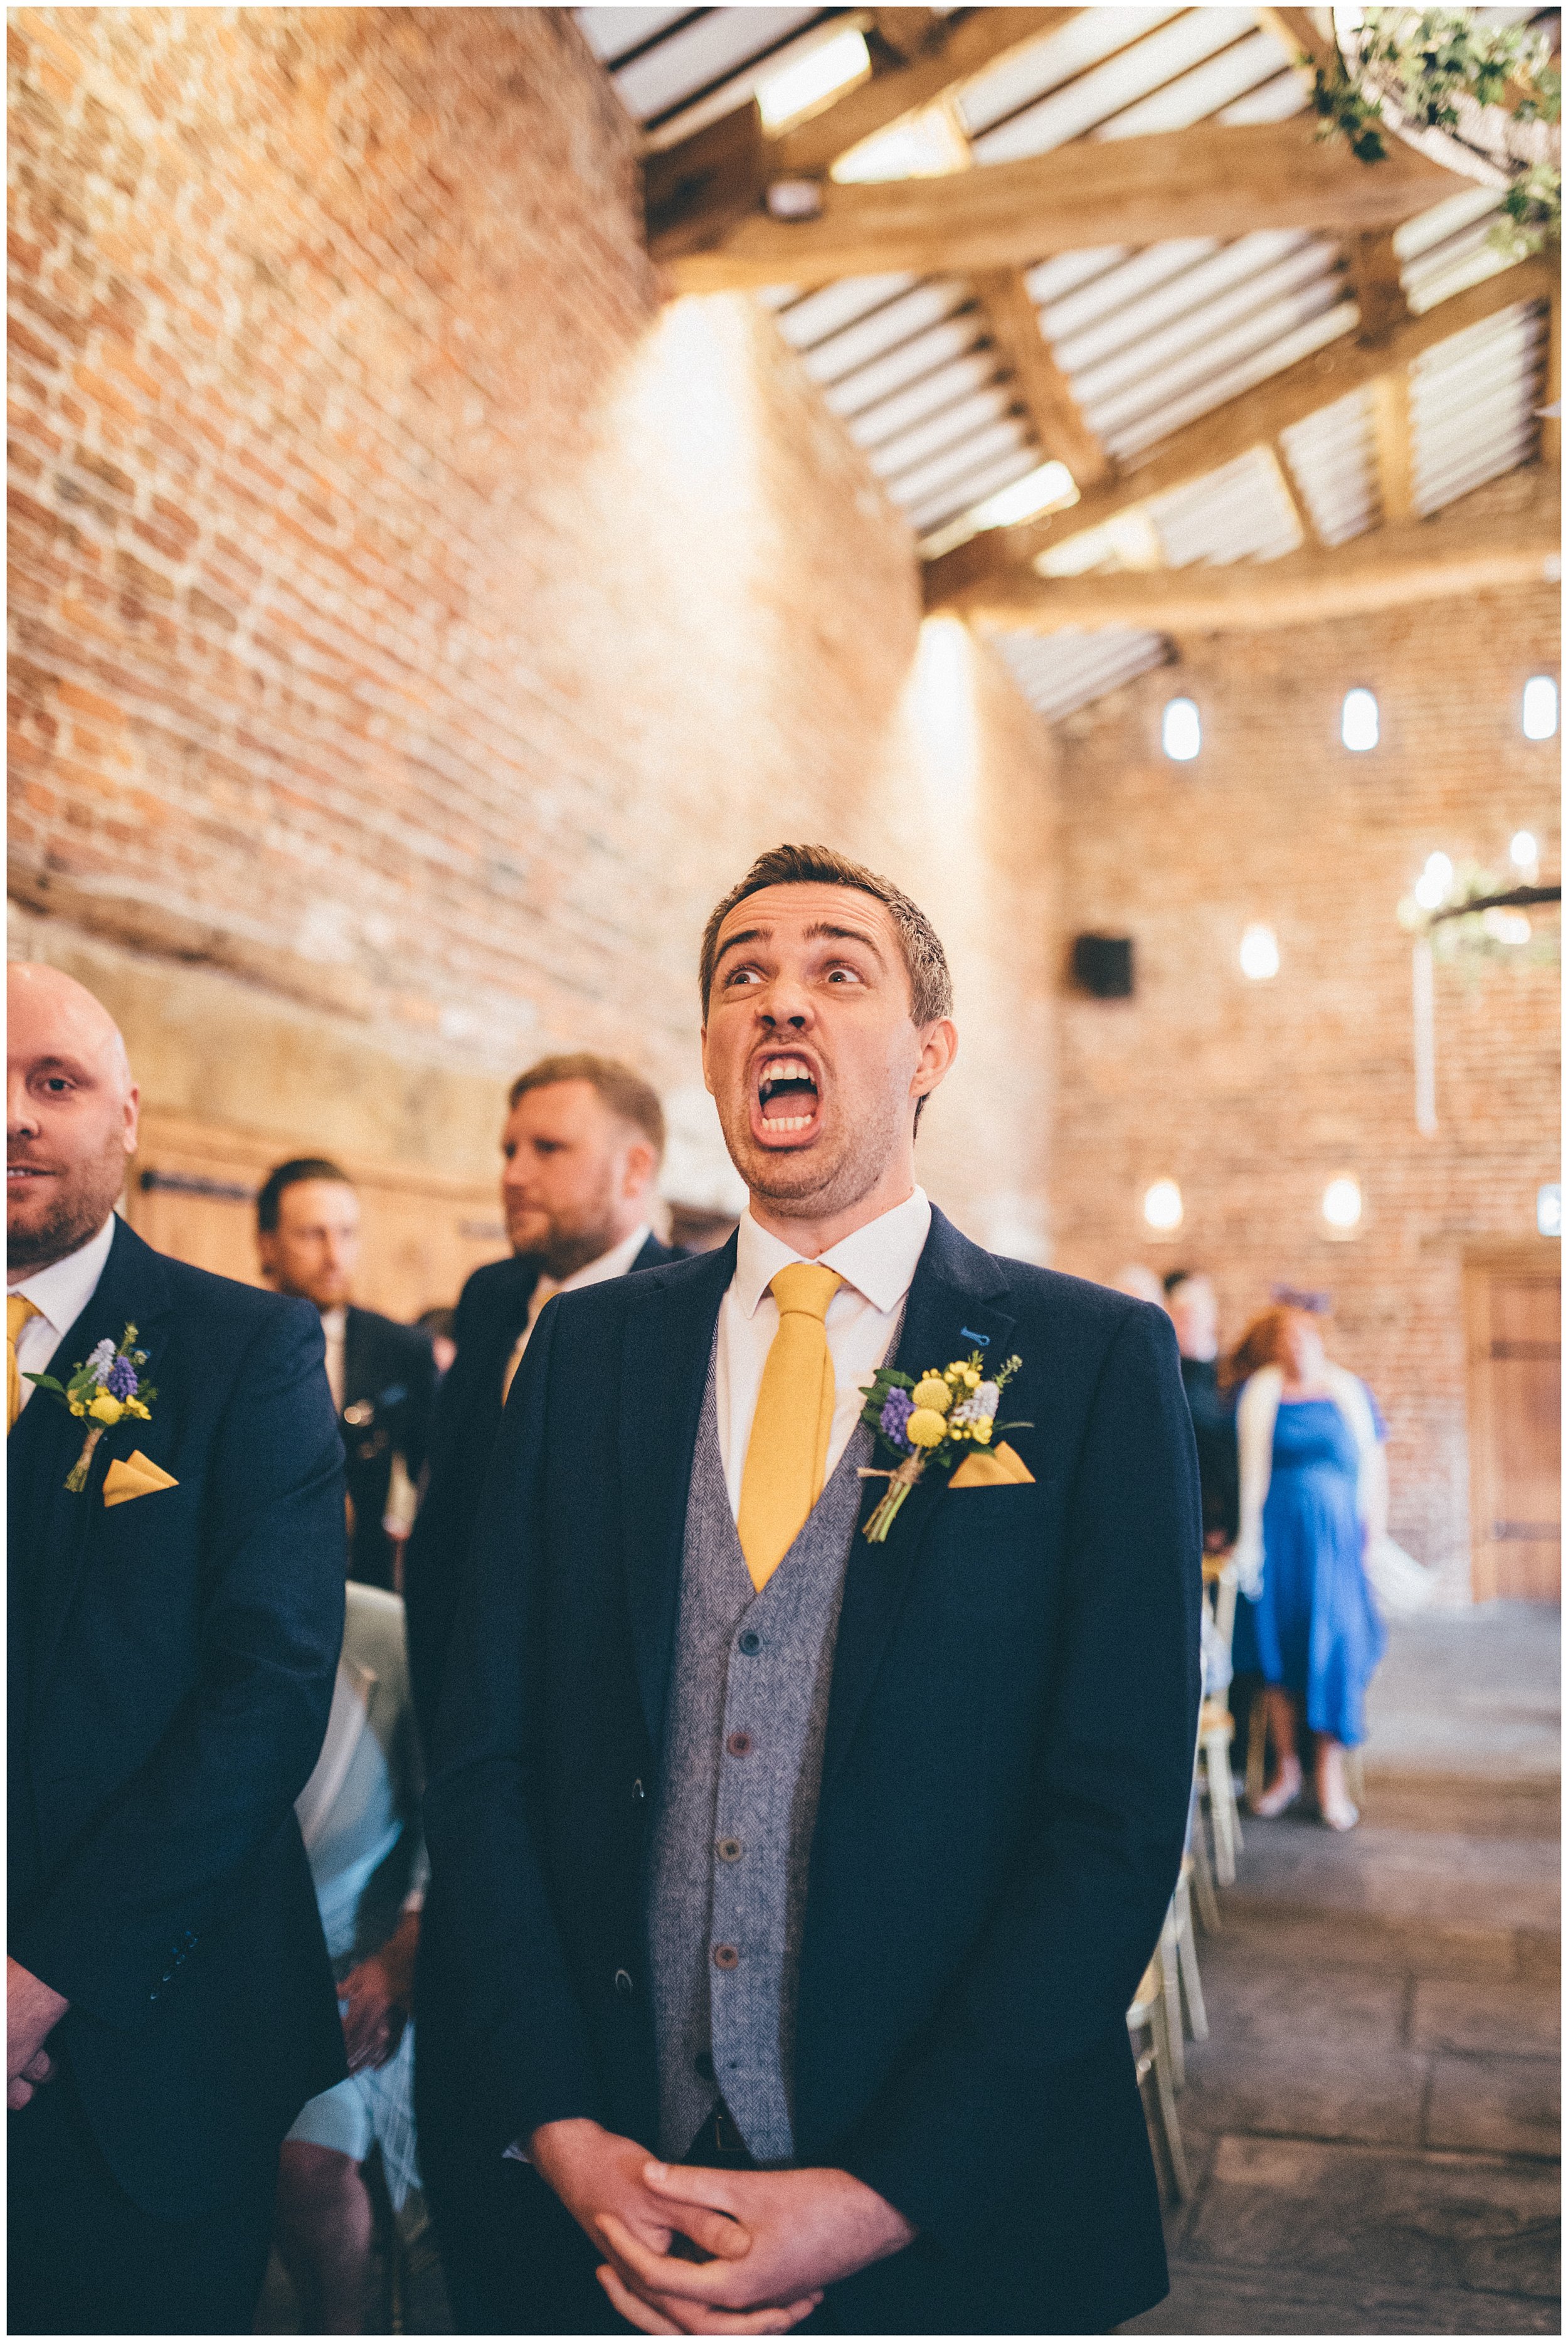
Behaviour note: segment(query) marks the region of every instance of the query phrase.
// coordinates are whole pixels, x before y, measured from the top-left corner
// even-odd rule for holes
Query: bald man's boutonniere
[[[138,1330],[134,1324],[127,1324],[118,1347],[106,1336],[63,1383],[52,1375],[30,1373],[25,1377],[88,1425],[83,1447],[64,1486],[68,1492],[79,1493],[85,1488],[94,1454],[104,1434],[127,1417],[149,1422],[151,1404],[157,1396],[156,1389],[141,1382],[139,1369],[146,1364],[146,1353],[134,1346]]]
[[[899,1460],[890,1468],[863,1467],[862,1478],[884,1478],[890,1484],[865,1525],[864,1535],[870,1542],[884,1543],[909,1491],[931,1470],[947,1473],[950,1486],[998,1485],[1034,1478],[1010,1448],[996,1444],[1000,1432],[1031,1426],[1021,1421],[998,1424],[996,1417],[1002,1393],[1023,1362],[1014,1355],[988,1376],[979,1350],[943,1369],[932,1368],[917,1380],[889,1366],[880,1366],[869,1386],[861,1420]]]

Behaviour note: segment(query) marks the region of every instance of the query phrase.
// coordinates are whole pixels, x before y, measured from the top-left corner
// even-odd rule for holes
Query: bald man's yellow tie
[[[834,1374],[825,1336],[825,1314],[842,1280],[836,1271],[803,1262],[780,1269],[769,1286],[779,1308],[779,1323],[766,1359],[744,1469],[737,1526],[742,1549],[755,1588],[760,1592],[789,1549],[823,1490],[834,1404]]]
[[[6,1369],[7,1400],[7,1435],[15,1423],[22,1409],[23,1387],[16,1350],[16,1342],[25,1325],[33,1317],[41,1314],[33,1304],[22,1296],[7,1296]]]

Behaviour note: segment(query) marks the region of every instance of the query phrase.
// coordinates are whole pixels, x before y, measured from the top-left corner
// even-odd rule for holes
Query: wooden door
[[[1475,1598],[1561,1599],[1561,1274],[1555,1248],[1539,1254],[1478,1257],[1466,1264],[1473,1588]]]
[[[255,1246],[255,1196],[271,1166],[288,1156],[320,1151],[305,1142],[290,1147],[269,1136],[150,1110],[144,1112],[124,1206],[130,1224],[155,1250],[251,1285],[261,1283]],[[355,1296],[362,1305],[408,1323],[426,1307],[453,1305],[470,1271],[507,1253],[496,1182],[476,1183],[434,1171],[403,1170],[347,1156],[339,1160],[358,1188],[362,1211],[362,1250]]]

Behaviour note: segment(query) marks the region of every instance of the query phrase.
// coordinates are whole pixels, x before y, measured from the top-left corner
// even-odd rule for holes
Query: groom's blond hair
[[[943,945],[925,913],[895,884],[825,846],[781,845],[760,855],[744,878],[714,909],[704,927],[700,957],[700,987],[704,1019],[707,1016],[721,927],[731,911],[749,896],[772,886],[796,884],[832,884],[864,893],[884,905],[893,922],[910,983],[912,1022],[919,1028],[953,1013],[952,978]]]

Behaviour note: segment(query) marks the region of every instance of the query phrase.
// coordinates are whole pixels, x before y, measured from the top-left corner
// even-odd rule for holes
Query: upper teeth
[[[797,1060],[776,1059],[768,1062],[764,1067],[761,1078],[766,1083],[793,1079],[811,1081],[812,1077],[807,1067]]]

